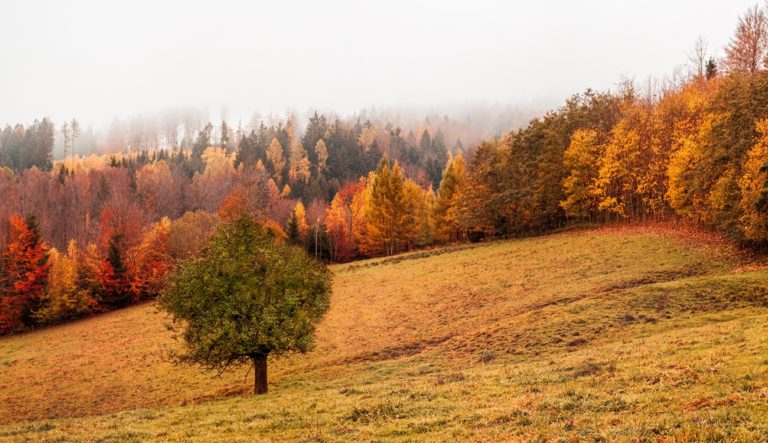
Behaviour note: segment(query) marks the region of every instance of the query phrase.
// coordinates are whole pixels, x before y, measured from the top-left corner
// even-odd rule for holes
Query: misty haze
[[[491,441],[751,442],[768,440],[768,255],[768,0],[700,1],[389,1],[186,1],[6,0],[1,7],[0,46],[5,62],[0,72],[0,441]]]

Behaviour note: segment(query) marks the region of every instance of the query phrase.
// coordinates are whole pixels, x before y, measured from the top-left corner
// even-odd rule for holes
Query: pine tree
[[[195,171],[203,171],[204,165],[202,158],[203,154],[211,144],[211,136],[213,129],[213,125],[209,122],[199,133],[192,147],[191,161]]]
[[[242,137],[239,142],[238,147],[238,151],[236,156],[235,165],[237,168],[241,164],[247,165],[252,165],[256,163],[261,160],[257,157],[256,147],[253,142],[252,137]]]
[[[220,146],[225,149],[229,153],[230,151],[230,146],[231,130],[225,120],[222,120],[220,128]]]
[[[291,213],[285,230],[287,238],[289,244],[297,245],[301,245],[303,242],[301,238],[301,234],[299,228],[299,224],[298,219],[295,208]]]
[[[122,234],[116,233],[110,237],[108,246],[107,259],[101,263],[98,279],[101,285],[100,304],[103,309],[109,310],[126,306],[133,301],[134,293],[132,289],[131,280],[121,252]]]
[[[709,58],[706,64],[705,69],[705,76],[708,81],[714,78],[718,75],[718,68],[717,61],[713,58]]]

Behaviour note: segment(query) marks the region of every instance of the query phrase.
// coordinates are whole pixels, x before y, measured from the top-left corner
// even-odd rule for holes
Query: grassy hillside
[[[247,395],[251,385],[244,368],[218,376],[191,367],[173,367],[163,356],[177,345],[165,327],[166,320],[150,304],[28,334],[0,339],[0,440],[243,440],[347,441],[351,440],[440,441],[459,439],[477,441],[549,439],[598,440],[755,441],[768,434],[768,271],[746,267],[724,244],[670,233],[636,229],[580,232],[421,253],[336,266],[332,305],[318,332],[317,347],[313,352],[270,362],[270,394],[256,398]]]

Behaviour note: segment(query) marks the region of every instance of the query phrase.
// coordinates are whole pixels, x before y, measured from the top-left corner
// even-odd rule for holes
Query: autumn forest
[[[57,125],[45,118],[28,125],[5,126],[0,135],[0,238],[1,258],[0,332],[8,333],[60,322],[156,298],[175,262],[200,253],[217,224],[249,214],[281,242],[298,245],[315,257],[332,263],[386,255],[443,244],[546,233],[570,224],[685,220],[713,229],[758,249],[768,243],[768,57],[768,20],[763,9],[756,7],[743,15],[722,58],[709,54],[700,40],[693,51],[688,75],[639,85],[625,80],[614,91],[587,91],[572,96],[559,108],[532,120],[527,126],[466,146],[460,138],[473,139],[467,124],[444,117],[404,129],[385,120],[345,119],[314,113],[303,128],[292,117],[268,124],[263,121],[249,129],[209,123],[177,143],[175,127],[165,147],[147,147],[138,142],[129,151],[75,156],[80,130],[77,121]],[[64,145],[61,158],[53,159],[54,140]]]

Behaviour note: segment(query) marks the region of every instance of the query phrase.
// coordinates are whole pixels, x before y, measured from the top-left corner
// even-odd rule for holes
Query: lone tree
[[[315,326],[329,307],[331,283],[331,275],[325,265],[308,257],[304,251],[296,247],[277,244],[267,231],[245,214],[234,223],[220,226],[212,237],[210,244],[202,256],[182,262],[159,300],[161,307],[172,314],[175,321],[183,325],[182,335],[187,345],[187,352],[179,359],[222,371],[231,366],[252,363],[254,370],[254,395],[267,393],[267,357],[293,351],[305,352],[312,347]]]

